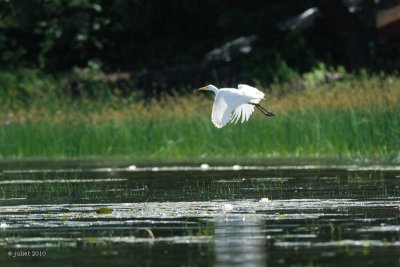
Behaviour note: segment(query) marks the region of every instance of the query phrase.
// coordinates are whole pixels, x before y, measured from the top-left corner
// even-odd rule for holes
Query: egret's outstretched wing
[[[255,100],[251,102],[258,103],[259,103],[260,100],[264,98],[264,93],[260,91],[254,87],[247,85],[243,84],[239,84],[238,86],[238,90],[242,92],[243,92],[244,95],[251,96]]]
[[[224,94],[218,93],[215,99],[212,110],[212,114],[211,118],[214,125],[218,128],[220,128],[224,126],[229,122],[233,108],[234,107],[230,107]]]
[[[241,117],[241,122],[247,121],[251,115],[254,111],[254,105],[252,104],[256,104],[261,100],[264,95],[261,91],[257,90],[256,88],[245,85],[239,85],[239,90],[230,88],[226,88],[220,89],[217,93],[213,106],[211,119],[214,125],[218,128],[225,126],[229,121],[237,123]]]
[[[239,120],[241,116],[242,119],[241,120],[241,123],[247,121],[253,112],[254,110],[254,105],[248,104],[243,104],[239,106],[234,110],[231,122],[236,124]]]
[[[225,126],[231,119],[232,113],[238,106],[242,104],[242,99],[238,98],[238,95],[234,92],[226,90],[220,90],[217,94],[213,105],[211,118],[214,125],[218,128]]]

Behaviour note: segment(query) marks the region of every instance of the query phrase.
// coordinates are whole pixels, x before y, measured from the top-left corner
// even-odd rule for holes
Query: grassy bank
[[[94,99],[84,98],[72,101],[66,97],[51,92],[45,97],[37,97],[27,105],[7,103],[3,105],[0,120],[0,154],[3,159],[22,158],[56,158],[129,157],[137,159],[186,160],[205,158],[249,158],[260,159],[270,157],[321,157],[344,158],[381,158],[396,161],[400,160],[400,78],[392,77],[374,77],[359,79],[345,79],[341,81],[308,86],[301,90],[293,90],[281,85],[263,89],[270,92],[264,105],[278,114],[275,118],[267,118],[257,113],[246,124],[230,125],[217,130],[210,121],[212,97],[194,93],[184,97],[167,97],[160,101],[147,104],[134,98],[114,96]]]

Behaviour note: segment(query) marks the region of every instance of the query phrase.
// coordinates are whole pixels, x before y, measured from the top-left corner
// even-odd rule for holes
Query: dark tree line
[[[398,55],[389,52],[379,54],[380,48],[376,45],[373,16],[376,7],[373,1],[304,0],[300,1],[284,0],[252,0],[248,1],[232,0],[167,0],[51,0],[0,0],[0,68],[38,67],[50,72],[66,71],[75,66],[99,66],[105,71],[136,71],[168,69],[178,66],[204,64],[206,53],[226,42],[241,36],[254,35],[258,37],[253,51],[240,66],[245,68],[250,74],[268,78],[284,63],[299,71],[306,70],[319,61],[334,65],[344,65],[352,70],[364,67],[386,67],[397,68],[396,64],[380,64],[384,62],[398,62]],[[312,7],[318,7],[320,11],[316,26],[305,30],[282,31],[278,29],[277,24]],[[345,2],[355,2],[359,11],[354,13],[350,12]],[[371,55],[379,59],[371,61]]]

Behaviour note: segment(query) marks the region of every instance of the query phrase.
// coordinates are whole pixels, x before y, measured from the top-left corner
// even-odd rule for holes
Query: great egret
[[[256,106],[265,116],[275,116],[275,114],[261,107],[259,103],[264,97],[264,93],[253,87],[243,84],[239,84],[238,89],[234,88],[223,88],[219,89],[213,85],[208,85],[197,90],[213,91],[216,95],[213,105],[211,118],[213,123],[217,128],[221,128],[229,122],[237,123],[241,116],[241,123],[248,120]]]

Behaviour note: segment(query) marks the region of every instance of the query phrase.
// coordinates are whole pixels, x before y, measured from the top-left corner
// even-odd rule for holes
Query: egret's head
[[[197,90],[200,91],[212,91],[216,93],[218,90],[218,88],[216,86],[212,85],[209,85],[202,87]]]

